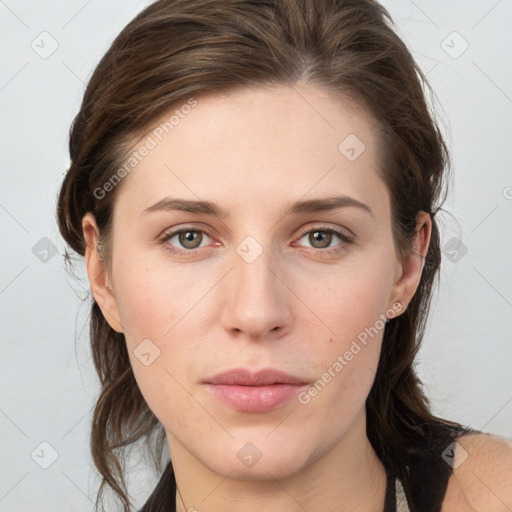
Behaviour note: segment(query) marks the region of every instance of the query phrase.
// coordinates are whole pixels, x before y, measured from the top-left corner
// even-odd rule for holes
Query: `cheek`
[[[197,420],[197,404],[188,392],[191,367],[197,357],[200,340],[194,338],[188,327],[195,317],[194,305],[206,292],[205,288],[211,279],[196,279],[184,272],[172,272],[156,265],[141,265],[136,260],[130,261],[128,257],[117,268],[122,270],[115,275],[115,290],[129,356],[137,384],[149,407],[163,424],[167,424],[171,407],[173,420],[184,424]]]
[[[382,266],[374,265],[365,268],[361,267],[358,272],[344,272],[311,286],[310,299],[315,306],[315,311],[329,330],[323,328],[323,335],[316,338],[314,362],[318,379],[303,397],[303,403],[317,401],[318,411],[325,411],[326,417],[334,413],[329,421],[343,421],[343,415],[336,416],[335,411],[339,411],[340,403],[345,414],[349,411],[354,412],[362,407],[373,383],[379,359],[383,334],[386,326],[385,317],[388,308],[389,280]],[[312,329],[305,323],[304,330]],[[314,332],[310,331],[309,339],[314,336]]]
[[[360,336],[363,340],[368,329],[374,334],[375,329],[381,331],[383,327],[382,319],[389,307],[388,302],[391,290],[391,286],[388,270],[384,264],[374,260],[373,264],[363,265],[357,268],[347,266],[340,269],[328,276],[322,276],[303,286],[304,293],[312,307],[313,313],[320,318],[329,330],[325,329],[325,335],[335,342],[328,345],[328,350],[338,350],[348,349],[350,342]]]
[[[156,267],[149,267],[136,261],[132,264],[124,263],[119,267],[123,269],[115,277],[115,291],[122,324],[127,338],[131,344],[136,344],[146,338],[154,340],[164,340],[170,337],[175,325],[187,313],[187,306],[194,298],[193,288],[187,281],[181,272],[170,273]]]
[[[316,380],[297,398],[311,432],[321,432],[318,450],[327,449],[343,437],[363,409],[374,381],[380,354],[385,323],[381,321],[375,326],[366,327],[365,322],[351,318],[352,325],[339,324],[339,332],[343,331],[342,335],[331,338],[319,346],[317,352]]]

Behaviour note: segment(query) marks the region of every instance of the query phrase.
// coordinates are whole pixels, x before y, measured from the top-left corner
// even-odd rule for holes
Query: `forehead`
[[[378,141],[372,117],[350,100],[334,96],[322,88],[302,85],[284,86],[247,88],[228,93],[203,94],[175,105],[140,138],[130,152],[134,163],[125,182],[118,201],[135,210],[141,211],[166,196],[205,200],[226,206],[225,210],[266,211],[278,201],[343,194],[373,205],[378,214],[387,214],[387,191],[377,172],[379,164]]]

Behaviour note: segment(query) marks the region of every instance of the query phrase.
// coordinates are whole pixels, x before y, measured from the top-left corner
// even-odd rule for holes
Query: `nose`
[[[292,294],[286,284],[287,278],[287,273],[283,266],[279,265],[276,260],[272,261],[269,254],[263,252],[254,262],[248,262],[235,253],[233,257],[233,268],[226,277],[223,290],[224,299],[222,303],[221,320],[223,326],[230,334],[240,338],[244,337],[252,341],[274,340],[283,336],[290,331],[293,319],[291,307]]]

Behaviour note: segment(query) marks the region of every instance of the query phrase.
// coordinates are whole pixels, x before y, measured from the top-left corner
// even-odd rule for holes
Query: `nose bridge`
[[[260,339],[266,337],[271,332],[284,331],[291,321],[291,313],[286,288],[282,282],[285,276],[280,276],[281,266],[272,254],[270,247],[270,242],[264,247],[253,236],[248,236],[237,246],[232,257],[233,271],[229,273],[225,291],[225,300],[223,304],[222,321],[226,329],[237,332],[242,331],[252,338]]]

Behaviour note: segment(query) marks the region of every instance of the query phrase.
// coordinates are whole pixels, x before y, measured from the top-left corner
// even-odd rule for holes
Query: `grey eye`
[[[184,248],[190,249],[194,249],[199,247],[203,239],[203,233],[200,231],[190,230],[186,230],[178,233],[177,234],[179,242]]]

